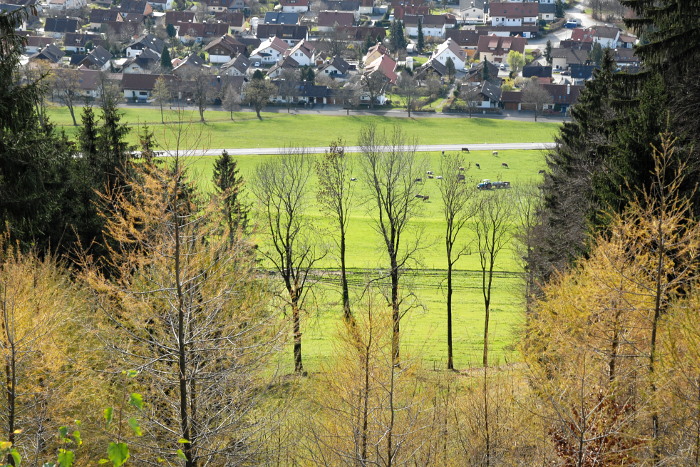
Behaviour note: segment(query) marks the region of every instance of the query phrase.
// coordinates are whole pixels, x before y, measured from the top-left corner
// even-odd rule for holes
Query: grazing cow
[[[494,156],[498,156],[498,151],[493,151],[492,154]]]
[[[435,177],[432,175],[428,175],[427,177],[428,179],[432,179]]]
[[[429,200],[429,196],[427,195],[426,195],[422,197],[424,202],[428,200]]]
[[[416,182],[421,182],[423,181],[422,178],[417,178],[413,181]]]
[[[538,171],[538,174],[545,174],[545,170],[542,169]]]
[[[426,174],[431,175],[433,175],[433,171],[428,170],[426,173]]]
[[[510,168],[509,167],[507,163],[502,163],[502,165],[501,163],[502,167],[506,168]]]
[[[479,169],[480,169],[480,164],[479,163],[475,163],[476,168]]]
[[[443,149],[442,154],[443,157],[445,155],[445,151]]]
[[[460,181],[465,181],[466,178],[464,174],[458,174],[457,176],[457,180]]]
[[[463,167],[459,167],[459,171],[463,171],[466,169]]]
[[[421,198],[422,200],[423,196],[424,195],[418,194],[417,194],[413,197],[417,198]]]
[[[464,152],[470,153],[469,148],[465,147],[463,147],[462,150]]]
[[[358,178],[353,177],[349,180],[353,182],[358,180],[356,179]]]

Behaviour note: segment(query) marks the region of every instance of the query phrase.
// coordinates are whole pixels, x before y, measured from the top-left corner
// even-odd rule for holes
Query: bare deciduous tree
[[[511,232],[512,200],[507,191],[485,192],[477,203],[475,219],[473,226],[480,263],[481,279],[481,290],[484,302],[484,334],[482,363],[484,367],[488,367],[489,341],[489,324],[492,298],[493,282],[495,275],[496,260],[501,252],[510,242]]]
[[[463,157],[458,154],[448,154],[442,158],[440,172],[444,177],[439,186],[443,204],[443,213],[446,221],[445,240],[447,264],[447,294],[446,298],[447,316],[447,344],[448,352],[447,369],[454,369],[453,354],[452,328],[453,267],[463,254],[467,253],[466,241],[455,250],[459,236],[466,224],[473,215],[473,207],[471,202],[474,192],[473,184],[467,183],[466,174],[467,167]]]
[[[411,239],[406,238],[410,222],[418,210],[422,199],[416,197],[421,186],[424,167],[421,159],[417,156],[415,143],[406,137],[399,127],[394,127],[390,133],[380,132],[374,124],[361,128],[359,143],[362,149],[362,173],[363,181],[369,189],[371,202],[376,207],[373,212],[375,227],[382,239],[388,256],[391,287],[389,303],[391,307],[393,331],[392,352],[395,365],[399,364],[400,325],[402,300],[399,288],[400,277],[410,260],[414,259],[420,243],[419,235]]]
[[[314,264],[325,256],[316,250],[312,229],[305,215],[309,206],[310,194],[310,180],[313,170],[311,161],[302,148],[289,148],[282,157],[262,163],[257,168],[253,183],[253,191],[257,198],[266,232],[270,236],[269,246],[261,250],[262,254],[273,266],[275,270],[281,277],[288,295],[288,301],[291,311],[294,365],[295,372],[303,374],[301,316],[305,298],[308,292],[309,276]]]
[[[57,99],[67,107],[71,116],[74,126],[77,126],[74,107],[79,96],[80,85],[78,71],[73,69],[59,68],[54,71],[54,78],[52,82],[54,93]]]
[[[319,189],[317,197],[323,209],[335,217],[339,231],[338,243],[340,260],[343,309],[343,314],[346,321],[352,320],[346,265],[346,238],[350,212],[354,198],[353,164],[350,158],[346,154],[343,139],[331,143],[323,158],[315,164],[318,177]]]

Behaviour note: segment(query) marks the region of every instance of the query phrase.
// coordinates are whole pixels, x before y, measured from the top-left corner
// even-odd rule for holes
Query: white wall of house
[[[446,65],[447,59],[451,58],[455,66],[455,70],[463,70],[465,67],[465,61],[461,58],[457,56],[451,51],[449,49],[444,51],[440,54],[431,58],[435,59],[443,65]]]
[[[423,29],[423,33],[424,37],[444,38],[445,34],[445,27],[426,27],[424,24]],[[418,30],[417,26],[410,26],[405,29],[406,34],[410,37],[418,37]]]
[[[231,60],[231,56],[227,54],[228,55],[221,55],[211,54],[210,53],[209,58],[210,63],[217,64],[222,64],[226,63]]]
[[[309,57],[304,53],[300,51],[296,51],[290,56],[301,66],[307,66],[313,64],[313,57]]]
[[[509,18],[500,16],[493,16],[489,19],[491,19],[491,26],[522,26],[523,22],[523,18]]]
[[[301,13],[308,11],[308,6],[287,5],[282,7],[282,11],[284,12]]]

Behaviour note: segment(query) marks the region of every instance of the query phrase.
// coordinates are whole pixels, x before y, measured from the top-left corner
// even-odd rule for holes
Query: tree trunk
[[[346,263],[346,241],[344,228],[341,226],[340,250],[341,270],[341,281],[344,319],[349,322],[352,321],[353,316],[350,307],[349,290],[347,278]]]
[[[489,344],[488,337],[489,329],[490,307],[490,300],[486,300],[485,305],[485,314],[484,335],[483,354],[482,363],[485,369],[488,367],[488,358]]]
[[[15,439],[16,402],[16,354],[14,345],[10,342],[10,354],[6,363],[7,406],[8,440],[14,447]],[[16,465],[13,457],[8,454],[7,461],[9,465],[14,466]]]
[[[71,104],[67,106],[73,122],[73,125],[76,126],[78,125],[75,117],[74,106]]]
[[[300,311],[298,301],[299,300],[298,291],[294,290],[290,291],[292,312],[293,336],[293,348],[295,372],[302,375],[304,372],[302,358],[302,334],[300,328]]]
[[[447,282],[447,333],[448,355],[447,370],[454,370],[453,357],[453,348],[452,325],[452,297],[453,293],[452,280],[452,267],[451,254],[448,249],[448,259]]]
[[[392,334],[392,358],[394,366],[400,366],[400,323],[399,300],[399,274],[397,262],[395,257],[391,257],[391,296],[392,318],[393,327]]]

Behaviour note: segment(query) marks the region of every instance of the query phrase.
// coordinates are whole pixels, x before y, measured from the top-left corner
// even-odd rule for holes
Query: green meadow
[[[153,108],[124,109],[124,121],[132,127],[128,140],[135,145],[137,129],[147,123],[161,148],[171,148],[176,131],[184,128],[184,141],[180,147],[189,149],[278,147],[289,146],[322,147],[341,137],[347,145],[356,145],[361,126],[372,123],[388,129],[398,124],[406,135],[415,138],[418,144],[461,144],[553,141],[558,124],[474,118],[418,118],[359,116],[324,116],[304,114],[265,113],[259,121],[252,112],[235,113],[233,122],[226,112],[206,111],[207,123],[191,122],[199,117],[194,113],[179,114],[167,112],[166,121],[191,120],[184,125],[160,124],[160,111]],[[427,367],[444,368],[446,360],[444,225],[438,180],[425,178],[419,194],[430,196],[429,200],[422,203],[407,236],[414,238],[419,234],[421,247],[411,271],[404,276],[403,291],[415,294],[414,305],[402,320],[402,355],[419,357]],[[455,367],[462,368],[480,364],[483,328],[483,302],[478,255],[473,252],[464,256],[456,265],[454,306]],[[518,358],[514,344],[524,319],[520,266],[512,248],[507,248],[498,256],[490,330],[492,362],[511,361]],[[350,154],[357,173],[356,193],[348,235],[348,262],[354,293],[359,293],[367,278],[379,278],[386,263],[382,242],[374,227],[372,205],[358,166],[361,155]],[[319,282],[308,305],[303,324],[303,347],[305,366],[308,371],[318,371],[322,363],[332,356],[334,339],[341,324],[341,314],[339,285],[330,274]],[[537,184],[541,179],[540,171],[546,167],[543,151],[500,150],[497,157],[489,151],[474,151],[464,155],[468,182],[475,184],[482,179],[510,181],[514,194],[521,187]],[[318,266],[331,271],[338,267],[335,244],[335,225],[316,202],[317,180],[313,173],[308,190],[308,222],[317,232],[320,248],[328,253]],[[188,173],[204,192],[211,192],[214,156],[187,157]],[[234,156],[246,181],[253,180],[257,165],[263,161],[282,156],[262,155]],[[51,108],[50,119],[71,137],[76,131],[65,108]],[[418,153],[425,161],[426,169],[440,175],[441,152]],[[282,369],[292,370],[291,348],[281,356]],[[256,243],[263,249],[267,241],[264,231],[258,229],[254,234]],[[462,241],[468,246],[474,238],[469,225],[465,230]],[[254,202],[248,192],[254,223],[256,219]],[[491,196],[493,192],[476,192],[475,196]]]
[[[315,147],[328,145],[332,139],[341,137],[350,145],[355,145],[360,130],[364,125],[373,122],[379,125],[399,125],[406,134],[417,139],[420,144],[464,144],[487,143],[550,142],[559,128],[559,124],[475,118],[419,118],[368,116],[339,116],[267,112],[262,114],[262,120],[257,119],[254,112],[237,112],[232,122],[227,112],[209,111],[205,113],[206,123],[199,123],[198,113],[190,111],[181,112],[166,111],[165,122],[184,121],[186,130],[181,146],[191,149],[230,148],[261,148],[291,146]],[[157,144],[162,148],[174,147],[174,125],[161,123],[160,110],[149,107],[136,109],[124,108],[124,121],[133,127],[128,139],[130,143],[136,145],[138,128],[146,124],[154,132]],[[51,121],[72,138],[77,132],[77,127],[73,126],[67,108],[57,107],[48,110]]]

